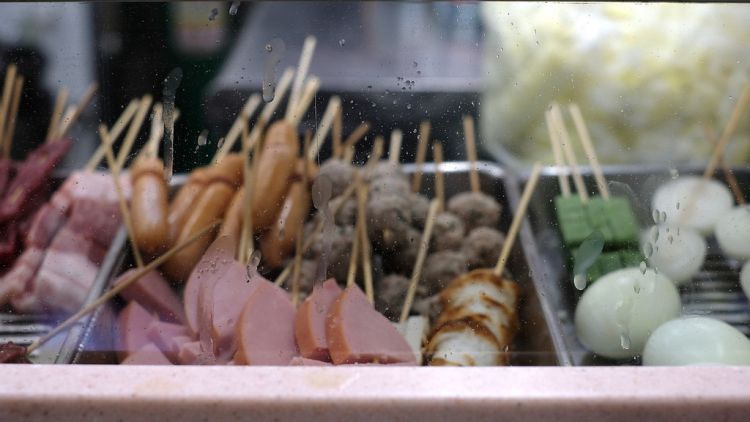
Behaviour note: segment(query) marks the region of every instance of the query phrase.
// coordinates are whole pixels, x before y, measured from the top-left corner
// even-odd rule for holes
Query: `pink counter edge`
[[[4,365],[0,367],[0,421],[62,421],[85,420],[107,421],[176,420],[184,421],[285,420],[428,420],[432,421],[453,420],[552,420],[556,421],[615,420],[746,421],[750,420],[750,368],[720,367],[647,368],[615,367],[562,368],[554,367],[459,368],[309,367],[191,367]]]

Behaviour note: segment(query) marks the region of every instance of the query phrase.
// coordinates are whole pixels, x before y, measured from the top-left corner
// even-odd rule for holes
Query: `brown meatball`
[[[446,250],[430,254],[426,259],[422,274],[422,283],[427,288],[428,294],[436,294],[441,290],[456,277],[466,272],[467,268],[466,258],[464,254],[459,251]]]
[[[384,196],[390,196],[395,195],[404,197],[408,197],[410,193],[410,187],[408,182],[406,179],[395,177],[385,177],[376,179],[371,182],[369,191],[370,197],[377,198]]]
[[[396,163],[392,163],[388,161],[380,161],[374,166],[367,179],[368,182],[383,178],[392,178],[407,179],[406,174],[402,170],[401,164]]]
[[[448,202],[448,210],[456,215],[463,220],[467,230],[471,230],[477,227],[483,226],[496,228],[500,218],[501,208],[500,204],[491,197],[481,192],[465,192],[454,196]]]
[[[416,239],[409,245],[411,246],[405,248],[392,250],[387,250],[383,252],[383,264],[385,271],[407,275],[411,275],[417,256],[421,237],[421,233],[413,229],[409,230],[414,230],[412,239]]]
[[[464,240],[465,234],[465,227],[461,219],[457,216],[447,212],[443,212],[436,216],[432,234],[431,245],[433,251],[452,250],[460,249]]]
[[[376,308],[387,317],[393,319],[399,316],[409,285],[409,279],[399,274],[390,274],[381,279],[376,292]]]
[[[327,265],[327,276],[335,278],[340,281],[346,279],[351,251],[355,230],[353,226],[335,226],[331,232],[331,249]],[[305,255],[305,258],[315,260],[321,259],[323,244],[323,233],[318,233],[314,238],[312,245]]]
[[[408,240],[404,235],[411,227],[411,213],[409,209],[409,202],[407,197],[394,195],[383,195],[378,197],[373,197],[368,201],[367,210],[367,218],[368,234],[373,245],[383,250],[393,250]]]
[[[431,323],[434,323],[438,318],[442,310],[440,299],[438,293],[431,296],[421,297],[415,300],[412,306],[412,311],[429,319]]]
[[[322,164],[318,172],[318,177],[324,176],[328,177],[331,182],[332,190],[331,196],[334,197],[341,195],[353,181],[355,171],[352,165],[340,159],[331,158]]]
[[[422,230],[425,226],[427,216],[429,212],[430,202],[428,198],[420,194],[414,194],[414,193],[409,196],[412,218],[412,222],[415,227]]]
[[[496,264],[506,237],[497,230],[487,227],[478,227],[471,231],[463,243],[462,250],[467,258],[467,262],[469,269],[484,268],[491,268]]]

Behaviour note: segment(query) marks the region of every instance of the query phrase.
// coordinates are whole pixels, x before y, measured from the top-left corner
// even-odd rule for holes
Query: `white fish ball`
[[[735,207],[724,213],[717,222],[715,229],[715,236],[723,252],[729,257],[742,260],[750,259],[750,208],[744,206],[739,207]]]
[[[651,255],[647,257],[650,265],[678,285],[686,283],[700,270],[703,265],[707,251],[706,241],[697,231],[689,227],[679,227],[667,225],[651,226],[644,232],[641,238],[642,250],[650,249]],[[652,245],[648,248],[644,248],[648,244]]]
[[[658,188],[652,200],[652,210],[665,213],[667,221],[659,221],[674,225],[687,226],[694,228],[704,235],[711,234],[718,219],[733,206],[733,198],[728,188],[724,185],[714,180],[705,180],[699,177],[689,176],[679,178],[668,182]]]

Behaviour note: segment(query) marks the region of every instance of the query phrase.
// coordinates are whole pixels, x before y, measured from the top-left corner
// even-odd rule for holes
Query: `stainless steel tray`
[[[576,304],[580,294],[573,285],[566,257],[562,249],[552,199],[560,193],[556,167],[549,167],[544,169],[529,209],[529,217],[534,240],[541,254],[534,271],[545,294],[545,300],[555,310],[556,316],[551,322],[551,331],[562,333],[565,360],[577,365],[600,365],[639,364],[639,359],[627,361],[614,361],[597,356],[585,349],[576,336],[573,318]],[[725,258],[714,239],[708,238],[708,253],[703,267],[690,284],[679,288],[684,314],[710,315],[726,322],[750,336],[750,312],[748,301],[739,285],[740,262]],[[702,169],[695,168],[673,169],[668,168],[619,166],[605,168],[605,175],[612,194],[629,197],[642,228],[652,225],[651,208],[651,199],[655,191],[661,184],[678,175],[700,174]],[[596,185],[590,169],[584,168],[583,173],[588,193],[596,193]],[[746,168],[734,171],[742,187],[750,182],[750,172]],[[561,172],[568,175],[567,169]],[[522,186],[526,178],[522,177]]]
[[[544,299],[544,294],[533,276],[531,262],[539,259],[528,224],[524,224],[507,266],[521,287],[523,296],[520,310],[521,330],[513,351],[511,362],[515,365],[550,365],[569,364],[563,353],[562,337],[557,333],[552,333],[550,322],[555,315]],[[118,301],[112,301],[96,311],[86,326],[82,342],[73,359],[73,363],[116,363],[116,358],[114,351],[114,317],[123,304]],[[498,199],[503,206],[500,228],[505,232],[510,224],[512,212],[519,197],[516,181],[495,164],[482,162],[478,165],[482,190]],[[448,162],[442,164],[440,168],[445,173],[446,193],[447,197],[469,189],[469,164],[464,162]],[[423,193],[429,196],[434,196],[434,177],[436,166],[429,163],[424,166]],[[133,265],[128,246],[123,243],[121,253],[123,258],[113,277]],[[404,165],[405,172],[413,173],[416,168],[412,165]],[[174,183],[179,184],[186,177],[180,176]]]

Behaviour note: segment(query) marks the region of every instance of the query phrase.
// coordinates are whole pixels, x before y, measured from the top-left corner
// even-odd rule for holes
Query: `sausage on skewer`
[[[167,219],[168,201],[168,187],[164,178],[164,169],[163,162],[158,157],[150,157],[143,155],[136,160],[132,167],[133,192],[131,203],[131,209],[135,234],[135,239],[138,247],[145,255],[153,257],[157,256],[169,247],[169,227]]]

